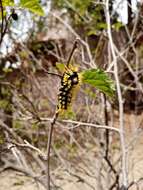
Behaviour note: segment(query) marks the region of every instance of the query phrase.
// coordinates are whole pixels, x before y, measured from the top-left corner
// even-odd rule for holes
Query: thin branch
[[[119,78],[118,73],[117,57],[116,56],[114,47],[114,43],[112,37],[111,24],[110,20],[109,7],[109,0],[106,0],[106,12],[107,28],[108,35],[111,49],[112,57],[113,55],[114,67],[114,74],[116,82],[118,98],[119,106],[119,116],[120,132],[121,152],[122,150],[122,183],[125,188],[128,186],[127,174],[127,170],[126,155],[127,157],[126,152],[125,142],[124,131],[124,122],[123,107],[123,103],[121,91]]]
[[[78,181],[76,182],[81,182],[86,184],[87,185],[92,189],[95,190],[95,187],[88,182],[88,180],[86,180],[82,177],[76,174],[71,172],[72,171],[66,170],[70,175],[76,178],[77,178]]]
[[[50,126],[48,138],[47,147],[47,155],[46,153],[47,157],[46,170],[47,184],[47,190],[50,190],[50,155],[51,147],[52,137],[54,126],[55,123],[58,116],[58,112],[56,112],[54,116]]]
[[[69,120],[55,120],[60,122],[69,123],[76,124],[76,126],[72,127],[70,126],[69,128],[67,127],[63,127],[61,128],[72,129],[82,126],[85,126],[92,127],[100,129],[108,129],[118,133],[120,133],[120,130],[117,128],[104,125],[100,125],[92,123],[88,123],[79,121]],[[42,122],[52,121],[52,118],[40,118],[41,119],[41,123]],[[30,116],[28,119],[32,119]]]
[[[16,142],[10,141],[7,142],[10,143],[14,146],[20,147],[23,148],[28,148],[35,151],[39,154],[39,156],[45,160],[46,160],[46,155],[38,148],[30,144],[28,141],[24,140],[24,144]]]
[[[79,39],[75,40],[74,45],[73,43],[73,47],[67,61],[67,67],[69,67],[69,65],[75,50],[77,48],[78,40]]]
[[[6,160],[2,158],[1,158],[4,163],[4,166],[0,169],[0,173],[4,171],[5,170],[12,169],[18,172],[20,172],[26,175],[27,176],[28,176],[39,182],[42,186],[46,188],[45,183],[44,185],[44,181],[41,180],[39,176],[34,174],[31,170],[23,167],[19,167],[19,166],[15,164],[15,165]]]
[[[88,43],[87,43],[83,40],[81,38],[74,30],[71,26],[60,17],[54,13],[53,12],[49,12],[49,13],[63,24],[78,40],[79,38],[80,43],[86,48],[88,56],[90,61],[89,62],[90,66],[96,68],[97,67],[93,59],[91,51],[89,46]]]
[[[106,142],[105,147],[106,145],[105,150],[105,158],[109,159],[108,158],[109,154],[109,137],[110,133],[109,135],[109,129],[106,129],[105,134],[105,138]],[[104,100],[104,116],[105,120],[104,118],[105,122],[104,120],[105,125],[109,126],[108,125],[108,117],[107,106],[107,102],[105,94],[103,94]]]
[[[59,77],[60,79],[62,76],[60,74],[51,72],[44,70],[44,73],[48,74]]]
[[[0,125],[4,130],[8,132],[8,134],[12,136],[16,141],[17,142],[21,144],[23,143],[23,141],[21,137],[17,135],[15,131],[11,128],[7,127],[9,126],[7,125],[1,120],[0,121]],[[43,163],[42,164],[39,158],[38,159],[36,155],[32,154],[32,152],[27,149],[25,149],[28,154],[29,155],[33,158],[40,168],[42,168],[42,170],[44,170]]]
[[[1,14],[2,21],[1,26],[1,32],[0,45],[2,42],[3,36],[3,32],[4,22],[4,18],[3,9],[2,0],[0,0]]]
[[[23,93],[22,92],[22,97],[30,104],[33,110],[32,112],[31,110],[31,112],[35,118],[36,118],[38,122],[40,122],[40,118],[37,110],[35,107],[34,103]],[[30,111],[30,110],[29,109],[29,111]]]
[[[6,20],[6,16],[4,16],[4,8],[2,2],[2,0],[0,0],[1,15],[2,20],[1,27],[0,43],[1,46],[1,44],[3,39],[5,34],[6,34],[7,28],[8,28],[8,24],[12,14],[14,11],[14,9],[7,19]],[[5,25],[4,23],[5,20]]]
[[[3,33],[4,23],[4,14],[3,9],[2,0],[0,0],[1,14],[2,22],[1,27],[1,31],[0,44],[1,45],[3,37]]]
[[[106,140],[105,147],[105,154],[104,158],[108,165],[110,169],[113,173],[115,176],[115,180],[114,182],[109,189],[110,190],[112,190],[115,186],[118,190],[119,186],[119,175],[115,168],[115,166],[113,165],[111,160],[109,156],[109,141],[110,133],[109,129],[106,129],[105,134],[105,142]],[[107,103],[106,97],[104,94],[104,109],[105,125],[108,125],[108,118]]]
[[[56,122],[60,122],[69,123],[75,124],[77,125],[72,127],[70,126],[69,128],[67,127],[63,127],[62,125],[62,128],[68,129],[72,129],[82,126],[95,127],[93,128],[104,129],[108,129],[118,133],[120,133],[120,129],[117,128],[104,125],[102,125],[91,123],[84,122],[80,121],[70,120],[60,120],[56,119]],[[48,122],[52,122],[53,119],[51,118],[40,117],[40,121],[43,123]],[[18,120],[22,121],[25,121],[33,119],[31,116],[29,117],[21,118]]]
[[[132,181],[128,186],[127,190],[129,190],[133,185],[137,185],[141,182],[143,181],[143,177],[142,177],[136,181]]]

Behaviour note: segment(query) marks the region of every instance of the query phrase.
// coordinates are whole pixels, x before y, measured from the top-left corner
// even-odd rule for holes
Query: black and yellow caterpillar
[[[67,110],[69,108],[74,97],[75,92],[77,88],[80,84],[81,80],[80,74],[77,72],[77,68],[76,68],[72,66],[71,68],[71,66],[67,68],[66,66],[65,71],[63,74],[61,81],[61,85],[59,90],[58,99],[57,111],[59,112]]]

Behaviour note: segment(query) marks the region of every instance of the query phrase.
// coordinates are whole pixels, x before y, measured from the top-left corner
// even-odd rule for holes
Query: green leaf
[[[44,16],[44,12],[40,4],[39,5],[39,0],[21,0],[20,2],[20,6],[23,8],[25,8],[34,13],[39,15],[40,16]]]
[[[99,29],[107,29],[107,24],[102,22],[98,22],[96,25],[96,28]]]
[[[97,32],[94,28],[94,30],[91,29],[91,30],[87,32],[88,37],[89,36],[98,34],[97,33]]]
[[[87,70],[86,69],[83,73],[82,71],[82,76],[83,80],[82,78],[83,83],[89,84],[96,88],[107,95],[108,96],[112,97],[114,95],[115,91],[115,87],[114,83],[110,78],[103,70],[97,69],[91,69]]]
[[[5,6],[14,6],[14,0],[2,0],[2,5]]]

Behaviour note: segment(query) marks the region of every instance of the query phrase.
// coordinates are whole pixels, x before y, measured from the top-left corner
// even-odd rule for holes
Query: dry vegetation
[[[48,16],[43,19],[36,21],[35,26],[37,28],[30,33],[26,42],[19,42],[13,41],[14,47],[12,51],[5,56],[0,57],[1,64],[0,95],[0,190],[8,189],[11,190],[45,190],[55,189],[70,190],[68,189],[78,190],[82,189],[89,190],[143,190],[143,142],[142,138],[143,128],[143,85],[142,40],[143,36],[141,28],[142,16],[142,5],[140,5],[138,14],[133,18],[131,23],[121,27],[119,30],[112,30],[112,18],[109,9],[109,1],[106,0],[103,5],[105,10],[106,24],[106,28],[97,34],[86,36],[86,27],[82,28],[84,23],[76,25],[70,17],[70,13],[66,13],[52,9]],[[78,39],[78,45],[72,58],[73,62],[78,65],[80,71],[90,68],[97,68],[104,69],[115,82],[116,88],[116,94],[114,98],[109,98],[101,92],[85,85],[81,87],[76,100],[73,103],[73,113],[67,118],[56,118],[53,128],[52,142],[49,149],[49,131],[52,125],[56,107],[61,72],[57,63],[66,63],[70,54],[76,39]],[[17,69],[10,68],[3,70],[7,61],[13,63],[20,61],[21,65]],[[39,29],[44,21],[43,29]],[[1,44],[4,35],[1,34]],[[10,29],[6,32],[11,35]]]

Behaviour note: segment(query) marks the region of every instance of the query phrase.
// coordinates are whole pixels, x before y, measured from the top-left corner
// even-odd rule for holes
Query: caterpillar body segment
[[[61,86],[59,90],[58,99],[57,113],[58,112],[60,113],[67,110],[71,107],[71,104],[75,96],[75,93],[77,89],[80,85],[81,79],[80,75],[77,71],[77,68],[71,67],[67,68],[67,66],[61,80]]]

